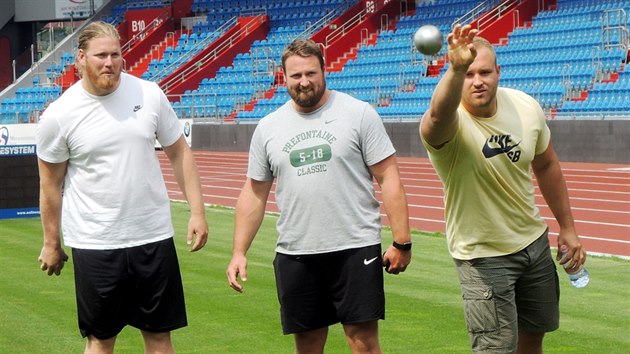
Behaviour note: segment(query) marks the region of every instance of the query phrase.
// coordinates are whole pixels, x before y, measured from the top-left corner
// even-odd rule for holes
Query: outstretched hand
[[[476,48],[473,45],[473,39],[480,32],[469,25],[462,26],[459,24],[454,27],[452,32],[448,34],[447,38],[448,48],[448,55],[450,64],[454,70],[459,71],[467,70],[474,60],[477,54]]]

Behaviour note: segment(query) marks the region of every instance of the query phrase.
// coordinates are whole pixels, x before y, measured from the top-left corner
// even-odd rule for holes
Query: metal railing
[[[491,0],[487,1],[482,1],[476,6],[468,12],[459,18],[457,18],[452,24],[452,28],[457,24],[463,24],[461,25],[469,24],[480,17],[484,13],[485,13],[494,7],[501,3],[501,0]],[[516,0],[508,0],[505,2],[514,1]]]
[[[214,60],[233,46],[236,41],[242,38],[251,31],[253,26],[263,22],[265,16],[256,16],[236,32],[226,39],[225,39],[220,43],[211,51],[198,60],[195,64],[184,69],[175,76],[171,78],[162,84],[162,89],[168,94],[173,87],[186,80],[187,78],[201,70],[206,64]]]
[[[622,8],[614,9],[604,10],[601,15],[602,27],[602,46],[604,50],[616,48],[623,48],[624,50],[628,50],[629,42],[628,17],[626,11]]]
[[[215,31],[199,40],[189,48],[184,54],[173,61],[157,72],[153,72],[149,80],[157,81],[158,82],[169,75],[174,72],[180,67],[184,65],[194,57],[198,53],[208,46],[215,40],[219,38],[223,34],[231,27],[237,24],[237,17],[232,17],[217,29]]]
[[[132,36],[126,43],[121,46],[121,51],[124,53],[128,51],[135,45],[143,40],[147,36],[158,28],[163,23],[170,18],[169,11],[164,11],[150,22],[147,26],[137,33]]]
[[[335,8],[317,21],[313,24],[309,26],[302,32],[295,37],[297,38],[309,38],[318,31],[325,26],[331,23],[334,19],[338,17],[342,14],[348,9],[356,3],[356,0],[349,0],[344,2]]]
[[[511,11],[519,5],[523,3],[523,0],[506,0],[501,3],[493,8],[489,11],[483,14],[473,21],[477,25],[477,29],[482,30],[489,24],[494,23],[498,19],[502,17],[505,13]],[[512,26],[517,28],[520,24],[520,20],[518,10],[513,15],[512,22],[513,20]]]

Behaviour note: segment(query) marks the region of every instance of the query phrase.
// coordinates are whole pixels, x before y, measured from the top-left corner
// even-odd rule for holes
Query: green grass
[[[248,281],[242,295],[228,287],[225,271],[231,255],[231,241],[233,226],[233,210],[221,208],[208,208],[208,219],[211,229],[208,243],[201,252],[188,253],[184,233],[189,213],[185,204],[173,203],[173,216],[177,234],[176,239],[185,287],[189,326],[173,332],[173,339],[178,353],[293,353],[293,338],[281,334],[272,265],[276,235],[275,228],[276,216],[267,216],[249,253]],[[40,219],[0,220],[0,257],[3,267],[0,277],[0,353],[82,353],[85,342],[77,332],[72,259],[59,277],[49,277],[39,269],[37,260],[42,242]],[[387,307],[386,320],[380,322],[380,340],[385,353],[470,353],[462,311],[462,303],[455,271],[442,235],[416,232],[413,236],[414,246],[413,262],[406,273],[396,276],[385,274]],[[546,335],[545,353],[627,353],[630,346],[630,261],[606,257],[589,257],[588,265],[592,281],[585,289],[573,289],[562,272],[561,329]],[[137,329],[128,327],[117,337],[117,353],[142,353],[142,339]],[[341,328],[337,325],[330,329],[326,353],[349,353]],[[388,244],[392,237],[385,231],[384,242]]]

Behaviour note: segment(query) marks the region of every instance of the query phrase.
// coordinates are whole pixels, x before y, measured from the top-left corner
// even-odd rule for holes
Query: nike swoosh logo
[[[142,108],[142,105],[138,105],[134,107],[133,110],[135,112],[136,112]]]
[[[363,265],[368,265],[375,261],[378,257],[375,257],[369,260],[365,259],[364,259],[363,263],[365,264]]]
[[[482,149],[482,154],[483,152],[484,157],[489,158],[498,155],[502,153],[506,153],[510,151],[519,145],[520,143],[507,147],[503,147],[493,148],[489,146],[489,142],[487,140]]]
[[[337,120],[338,119],[333,119],[329,120],[326,120],[325,123],[326,124],[332,123],[333,122]]]

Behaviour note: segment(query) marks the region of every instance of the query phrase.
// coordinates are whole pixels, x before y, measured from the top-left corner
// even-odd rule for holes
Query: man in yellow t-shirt
[[[559,327],[559,289],[558,278],[550,251],[547,227],[536,206],[532,170],[544,197],[560,226],[558,246],[566,247],[568,256],[560,262],[570,269],[578,270],[586,260],[586,252],[581,244],[575,229],[565,182],[540,105],[531,97],[520,91],[499,87],[499,69],[495,52],[489,41],[477,36],[478,31],[470,26],[457,25],[447,37],[449,66],[434,91],[429,109],[424,115],[419,129],[422,141],[444,186],[446,229],[448,247],[457,269],[463,295],[466,319],[473,352],[512,353],[541,353],[544,334]]]

